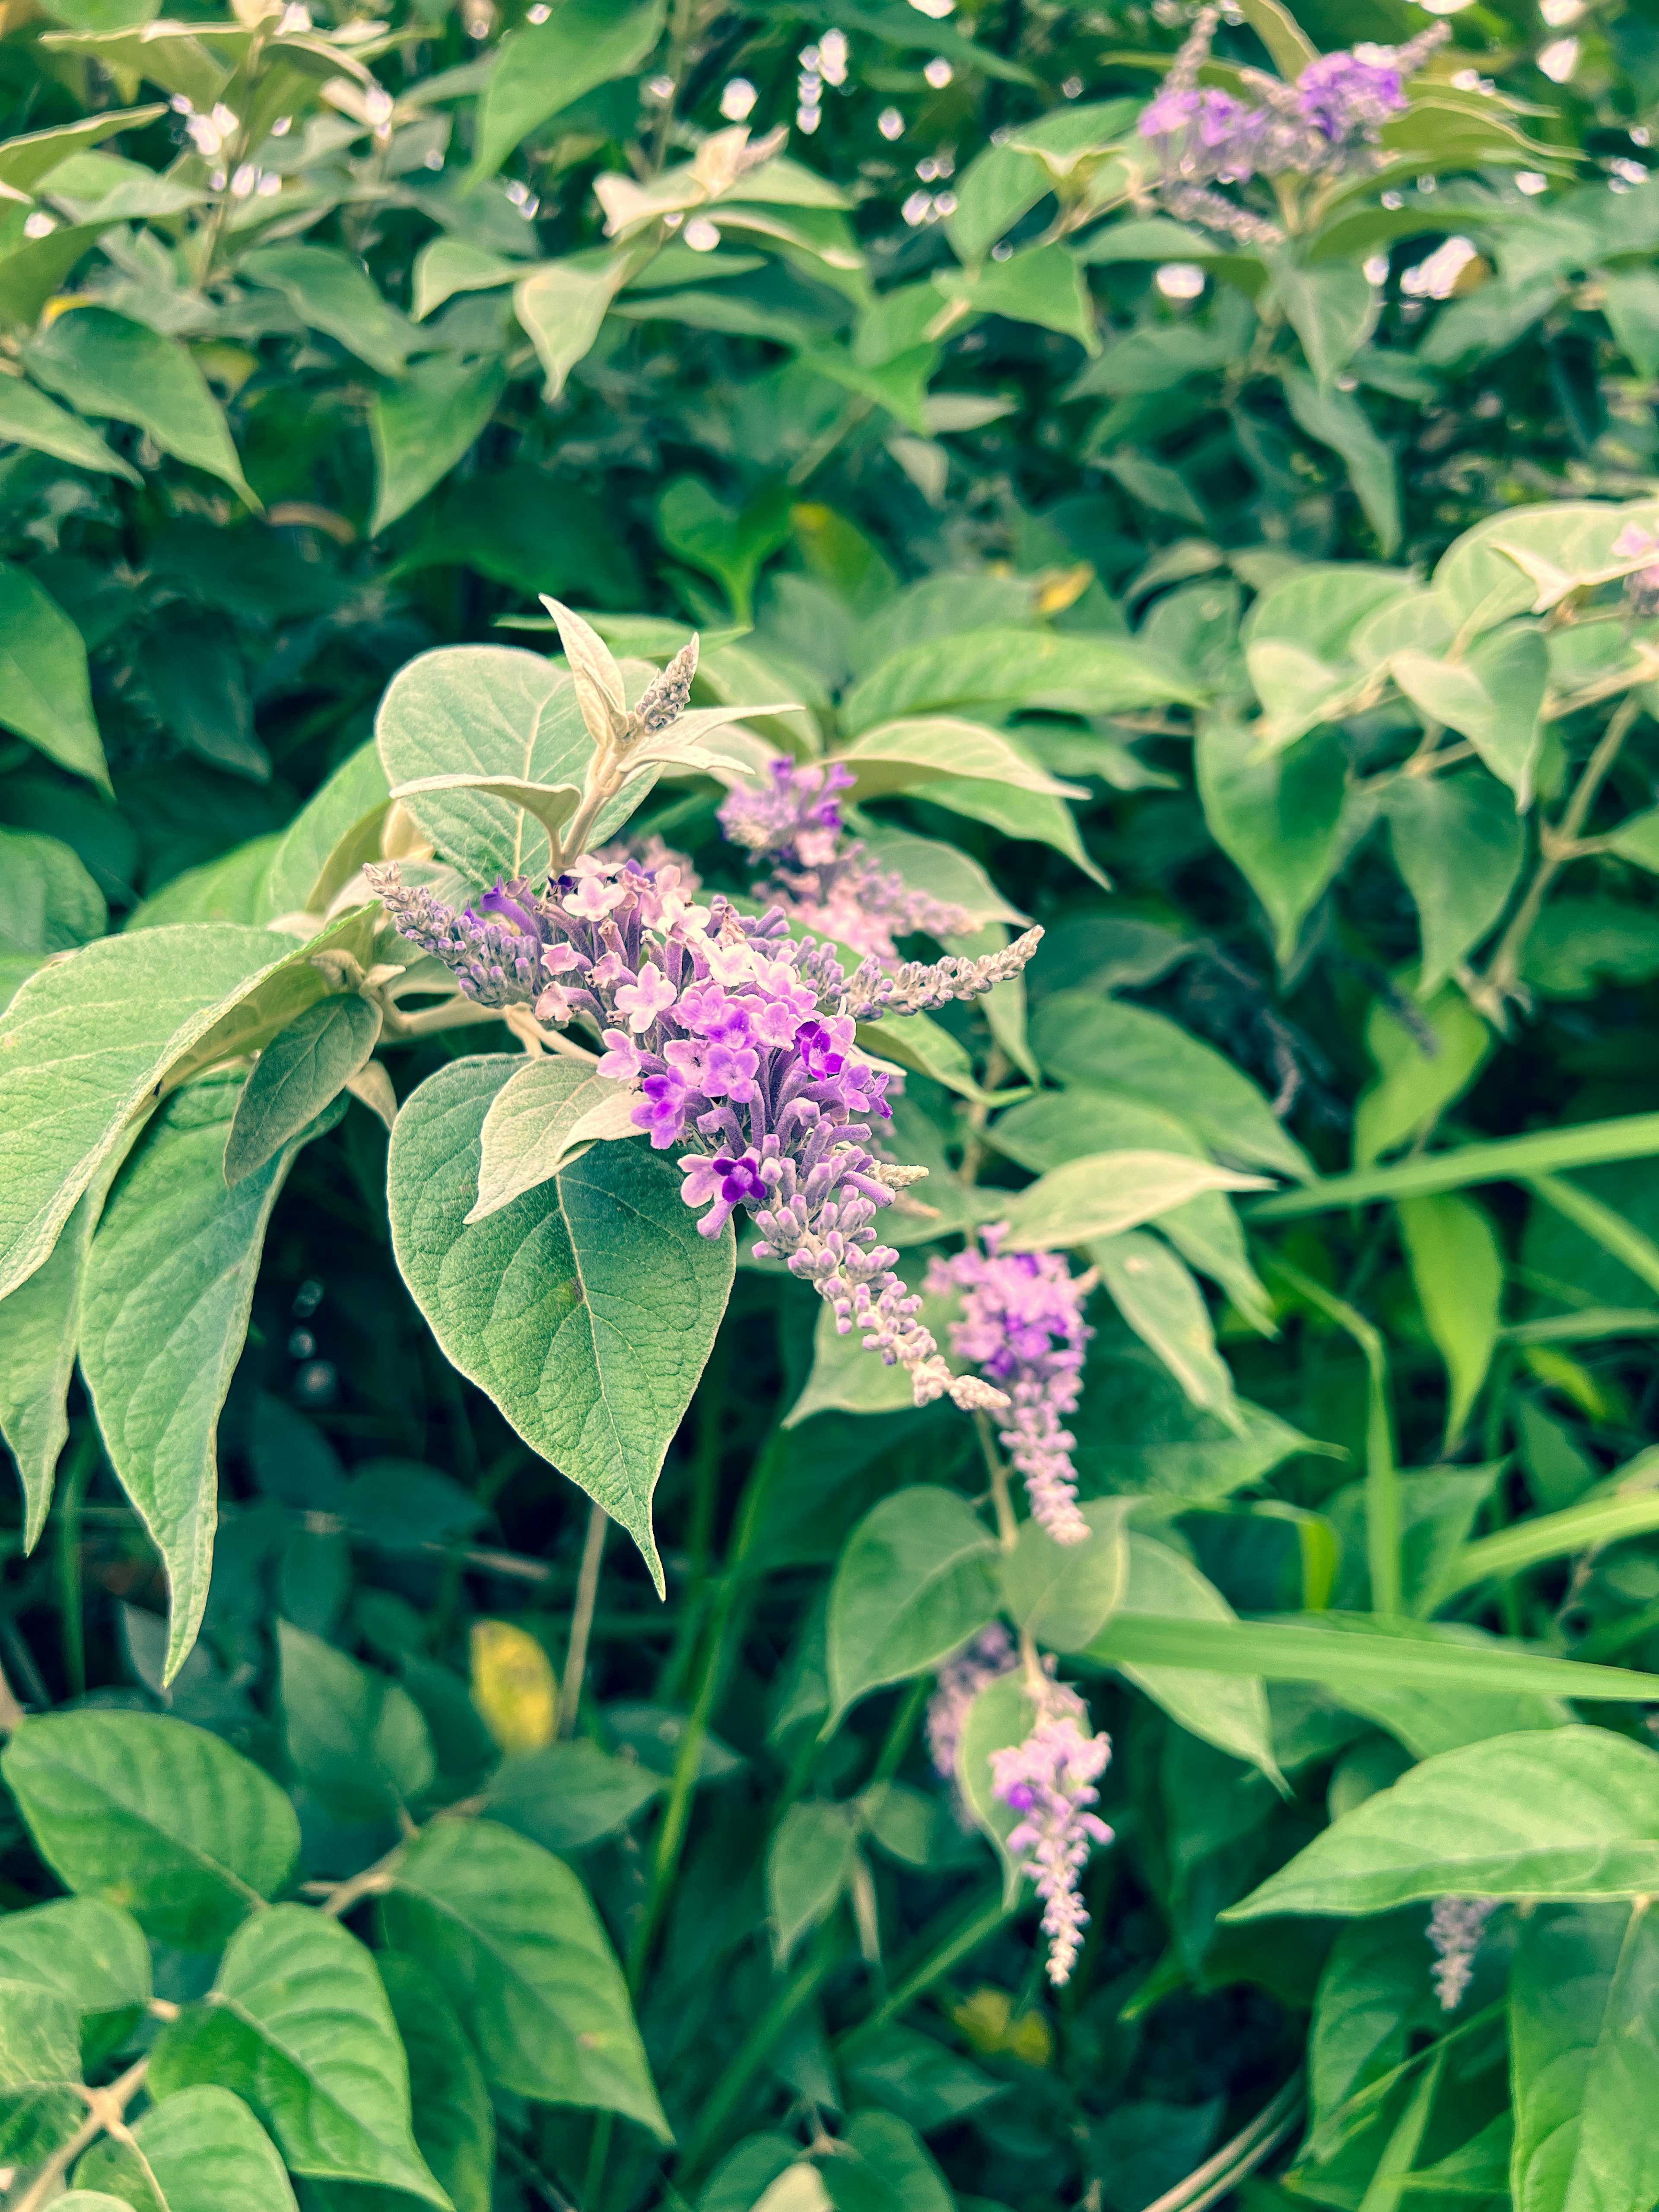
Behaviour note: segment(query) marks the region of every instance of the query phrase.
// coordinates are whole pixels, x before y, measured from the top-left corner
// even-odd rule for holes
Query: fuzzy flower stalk
[[[1084,1306],[1097,1279],[1092,1273],[1073,1278],[1063,1255],[1001,1252],[998,1250],[1006,1224],[981,1231],[982,1249],[931,1261],[926,1286],[933,1294],[961,1293],[963,1315],[950,1327],[951,1350],[959,1358],[973,1362],[982,1376],[1005,1395],[1006,1410],[998,1414],[1000,1440],[1024,1480],[1034,1517],[1060,1543],[1086,1540],[1091,1532],[1077,1504],[1077,1480],[1071,1456],[1076,1440],[1063,1425],[1079,1401],[1085,1344],[1093,1333],[1083,1321]]]
[[[1433,24],[1397,49],[1367,44],[1319,57],[1291,83],[1249,67],[1237,72],[1242,85],[1259,105],[1197,82],[1220,18],[1220,8],[1208,5],[1200,10],[1157,95],[1142,113],[1139,129],[1161,167],[1155,188],[1170,212],[1243,244],[1262,246],[1283,242],[1280,229],[1214,188],[1293,175],[1334,179],[1366,173],[1382,164],[1381,126],[1407,106],[1404,86],[1450,33],[1445,23]]]
[[[1042,1928],[1048,1942],[1048,1973],[1056,1988],[1068,1981],[1089,1917],[1080,1898],[1080,1874],[1094,1846],[1111,1842],[1114,1832],[1091,1810],[1099,1798],[1094,1785],[1109,1762],[1112,1745],[1107,1734],[1085,1735],[1086,1708],[1079,1696],[1062,1685],[1044,1684],[1037,1723],[1023,1742],[991,1753],[993,1794],[998,1801],[1023,1816],[1006,1838],[1010,1852],[1022,1859],[1044,1905]]]
[[[771,760],[764,786],[734,787],[718,811],[725,837],[748,851],[756,867],[771,864],[763,890],[800,926],[887,964],[897,962],[895,938],[918,930],[939,939],[972,931],[975,921],[967,911],[907,886],[901,873],[883,871],[861,843],[846,836],[839,797],[856,779],[836,763],[798,763],[785,756]]]
[[[1469,1985],[1486,1925],[1500,1900],[1479,1897],[1443,1896],[1435,1900],[1427,1929],[1428,1941],[1437,1955],[1431,1974],[1443,2012],[1456,2010]]]

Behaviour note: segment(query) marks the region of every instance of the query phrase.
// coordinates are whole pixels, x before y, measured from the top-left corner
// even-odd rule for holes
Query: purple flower
[[[764,1200],[767,1187],[759,1171],[759,1157],[751,1150],[735,1158],[722,1153],[709,1160],[693,1157],[679,1163],[684,1179],[682,1194],[687,1204],[695,1207],[710,1204],[710,1210],[697,1224],[700,1235],[717,1237],[737,1205]]]
[[[485,912],[505,921],[510,927],[539,943],[544,940],[545,934],[532,911],[520,902],[506,890],[499,878],[492,890],[483,895],[479,902]]]
[[[1303,116],[1331,143],[1374,132],[1381,123],[1406,106],[1400,73],[1392,50],[1364,46],[1352,52],[1333,52],[1310,64],[1297,80],[1297,104]]]
[[[628,1017],[629,1029],[637,1036],[650,1028],[659,1014],[675,1003],[677,990],[654,963],[648,962],[641,969],[636,982],[621,987],[615,994],[617,1009]]]
[[[984,1252],[971,1250],[930,1262],[926,1288],[937,1294],[961,1291],[963,1313],[950,1328],[951,1349],[1006,1392],[1010,1403],[999,1417],[1000,1440],[1024,1482],[1034,1516],[1058,1542],[1080,1543],[1091,1532],[1076,1504],[1076,1478],[1070,1455],[1076,1441],[1062,1423],[1077,1405],[1089,1329],[1082,1318],[1093,1277],[1073,1277],[1064,1256],[1054,1254],[998,1254],[1001,1227],[983,1230]]]
[[[954,1782],[958,1747],[968,1710],[981,1689],[1013,1670],[1018,1662],[1016,1650],[1006,1627],[1000,1622],[992,1622],[938,1668],[935,1688],[927,1705],[924,1724],[929,1754],[936,1773]]]
[[[992,1753],[993,1796],[1024,1816],[1006,1838],[1010,1853],[1026,1856],[1025,1867],[1045,1905],[1042,1927],[1049,1942],[1048,1968],[1050,1982],[1058,1987],[1068,1981],[1088,1917],[1078,1887],[1081,1870],[1095,1844],[1111,1842],[1113,1831],[1090,1810],[1100,1796],[1093,1784],[1111,1759],[1110,1738],[1103,1732],[1089,1737],[1082,1729],[1085,1710],[1075,1692],[1050,1685],[1040,1718],[1024,1742]]]

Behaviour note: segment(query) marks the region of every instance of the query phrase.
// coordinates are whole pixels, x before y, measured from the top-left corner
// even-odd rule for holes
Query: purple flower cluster
[[[890,1118],[884,1096],[890,1079],[855,1051],[854,1030],[892,981],[869,958],[848,979],[830,947],[791,938],[782,909],[745,918],[720,896],[695,903],[672,865],[648,871],[633,859],[586,856],[539,890],[523,880],[496,887],[461,915],[400,881],[395,865],[370,876],[400,934],[453,970],[461,991],[485,1007],[530,1006],[538,1023],[585,1023],[605,1044],[597,1073],[638,1089],[633,1119],[658,1150],[680,1148],[684,1201],[704,1212],[699,1231],[713,1237],[741,1206],[761,1231],[757,1255],[780,1257],[830,1304],[842,1334],[859,1325],[866,1346],[908,1370],[917,1404],[947,1394],[969,1409],[1005,1405],[1001,1392],[974,1376],[953,1377],[930,1334],[915,1319],[921,1303],[894,1272],[897,1254],[876,1241],[873,1217],[916,1172],[886,1162],[869,1147],[872,1122]],[[978,963],[947,962],[922,989],[968,999],[1001,978],[1006,953]],[[1040,932],[1020,941],[1028,957]]]
[[[894,938],[918,929],[939,939],[973,928],[973,917],[963,909],[909,888],[898,872],[881,871],[860,842],[846,841],[838,794],[855,781],[848,770],[834,763],[799,763],[780,756],[769,763],[769,782],[758,788],[733,788],[718,811],[726,836],[773,867],[765,894],[785,907],[801,926],[886,963],[896,960]]]
[[[1491,1898],[1443,1896],[1435,1901],[1427,1930],[1428,1939],[1437,1957],[1431,1973],[1443,2012],[1455,2011],[1468,1989],[1486,1923],[1500,1901]]]
[[[1639,559],[1650,555],[1656,556],[1655,562],[1626,576],[1624,585],[1626,605],[1632,617],[1644,621],[1659,613],[1659,538],[1634,523],[1625,526],[1611,548],[1615,558],[1621,560]]]
[[[1255,176],[1331,176],[1358,173],[1376,166],[1380,126],[1407,106],[1404,85],[1449,34],[1445,24],[1432,25],[1397,50],[1366,44],[1321,57],[1304,70],[1293,86],[1253,68],[1237,73],[1258,106],[1197,83],[1219,19],[1219,8],[1207,5],[1200,11],[1159,91],[1140,116],[1139,132],[1157,153],[1162,173],[1157,188],[1170,211],[1245,244],[1270,245],[1283,240],[1276,226],[1211,188],[1216,185],[1243,185]]]
[[[1078,1404],[1088,1329],[1082,1315],[1094,1276],[1073,1277],[1062,1255],[998,1253],[1005,1226],[982,1230],[983,1249],[931,1261],[926,1284],[930,1293],[962,1292],[963,1317],[950,1325],[951,1349],[957,1358],[975,1362],[981,1375],[1006,1394],[1009,1408],[1000,1416],[1000,1439],[1024,1480],[1034,1517],[1056,1540],[1070,1544],[1085,1540],[1091,1532],[1076,1503],[1076,1477],[1070,1455],[1076,1441],[1062,1423]]]
[[[1001,1622],[992,1622],[940,1666],[925,1716],[925,1732],[930,1759],[937,1774],[954,1783],[961,1735],[969,1708],[981,1690],[1013,1670],[1018,1661],[1013,1641]]]
[[[1027,1856],[1025,1866],[1045,1906],[1042,1925],[1049,1942],[1048,1968],[1050,1983],[1058,1987],[1068,1981],[1088,1919],[1079,1893],[1079,1875],[1093,1846],[1112,1841],[1113,1831],[1090,1809],[1099,1799],[1094,1784],[1109,1762],[1112,1745],[1107,1734],[1085,1735],[1086,1709],[1074,1692],[1049,1684],[1037,1724],[1022,1743],[991,1753],[994,1797],[1023,1816],[1006,1840],[1011,1853]]]

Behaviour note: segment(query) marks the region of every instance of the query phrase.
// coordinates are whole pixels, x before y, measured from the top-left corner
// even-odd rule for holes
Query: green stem
[[[86,1692],[84,1596],[80,1516],[86,1487],[100,1455],[96,1431],[89,1423],[72,1450],[58,1510],[58,1556],[64,1663],[70,1696],[78,1698]]]
[[[840,1958],[842,1950],[836,1914],[822,1923],[807,1958],[767,2007],[704,2102],[700,2119],[687,2143],[676,2172],[676,2185],[684,2191],[701,2175],[721,2131],[791,2021],[810,2002]]]
[[[896,1710],[884,1741],[866,1786],[874,1786],[891,1779],[902,1762],[933,1687],[933,1676],[926,1674],[917,1677]]]
[[[610,1522],[605,1510],[597,1502],[591,1505],[574,1607],[564,1674],[558,1698],[557,1735],[570,1739],[574,1733],[599,1583],[604,1548]]]
[[[608,2110],[596,2114],[583,2190],[584,2206],[594,2208],[599,2203],[614,2130],[614,2114]]]
[[[891,1988],[880,2005],[863,2021],[838,2038],[833,2049],[841,2061],[881,2033],[908,2006],[933,1986],[1003,1924],[1015,1908],[1007,1905],[1000,1893],[965,1922],[954,1909],[946,1916],[953,1924],[949,1933],[921,1959],[921,1963]]]
[[[1289,1262],[1275,1255],[1267,1259],[1267,1267],[1285,1286],[1346,1332],[1361,1351],[1368,1372],[1366,1506],[1367,1549],[1373,1611],[1385,1616],[1399,1616],[1404,1610],[1401,1558],[1401,1509],[1392,1423],[1388,1356],[1382,1334],[1357,1310]]]

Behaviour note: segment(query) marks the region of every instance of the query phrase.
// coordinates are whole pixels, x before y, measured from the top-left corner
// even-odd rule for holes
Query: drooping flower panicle
[[[1018,1662],[1015,1645],[1005,1626],[994,1620],[939,1666],[923,1723],[930,1759],[937,1774],[954,1782],[961,1735],[969,1706],[982,1689],[1014,1669]]]
[[[860,1328],[865,1346],[908,1370],[917,1404],[947,1395],[969,1409],[1005,1406],[1001,1389],[976,1376],[953,1376],[931,1334],[915,1318],[921,1303],[895,1272],[896,1253],[878,1242],[872,1221],[912,1174],[882,1159],[869,1144],[873,1123],[890,1118],[884,1096],[891,1079],[856,1050],[854,1029],[890,980],[872,957],[848,977],[830,946],[791,938],[782,909],[745,918],[719,894],[698,903],[671,864],[652,871],[633,859],[584,856],[540,890],[524,880],[498,885],[460,915],[400,879],[395,865],[370,876],[399,933],[452,969],[462,992],[484,1007],[529,1007],[538,1023],[585,1022],[606,1046],[597,1073],[638,1089],[633,1119],[658,1150],[679,1150],[684,1202],[702,1212],[699,1231],[712,1237],[740,1207],[761,1231],[756,1255],[779,1257],[830,1304],[840,1333]],[[1007,955],[919,970],[908,995],[929,1004],[975,996],[1006,971]],[[1042,933],[1020,940],[1026,958]]]
[[[780,756],[769,763],[768,783],[758,787],[738,787],[724,800],[718,813],[725,836],[773,870],[763,890],[803,927],[886,964],[896,961],[895,938],[918,930],[939,939],[971,931],[975,919],[966,910],[908,886],[901,873],[882,870],[864,845],[846,836],[838,795],[855,782],[848,770],[836,763],[799,763]]]
[[[1024,1480],[1034,1516],[1058,1542],[1079,1543],[1091,1533],[1076,1503],[1076,1474],[1070,1455],[1076,1440],[1062,1424],[1079,1401],[1085,1344],[1092,1334],[1082,1316],[1093,1276],[1073,1277],[1062,1255],[999,1252],[1006,1224],[982,1230],[983,1249],[931,1261],[926,1287],[933,1293],[961,1292],[963,1316],[950,1327],[951,1350],[959,1358],[973,1361],[983,1376],[1008,1395],[1008,1408],[998,1417],[1001,1443]]]
[[[1022,1857],[1044,1904],[1042,1929],[1049,1942],[1048,1968],[1050,1983],[1058,1987],[1068,1981],[1089,1917],[1081,1899],[1079,1877],[1093,1847],[1112,1841],[1113,1831],[1090,1809],[1099,1799],[1094,1784],[1110,1760],[1111,1741],[1105,1733],[1085,1735],[1086,1708],[1076,1693],[1057,1684],[1048,1684],[1037,1723],[1022,1743],[992,1753],[993,1796],[1023,1816],[1006,1839],[1010,1852]]]
[[[1431,25],[1398,49],[1364,44],[1317,58],[1291,83],[1252,68],[1237,71],[1242,87],[1258,105],[1197,82],[1221,15],[1218,6],[1200,10],[1158,94],[1140,115],[1139,132],[1159,159],[1158,192],[1172,213],[1245,244],[1272,245],[1283,240],[1277,226],[1212,187],[1244,185],[1255,176],[1338,177],[1363,173],[1380,165],[1379,135],[1383,124],[1407,107],[1404,86],[1449,33],[1444,23]]]

